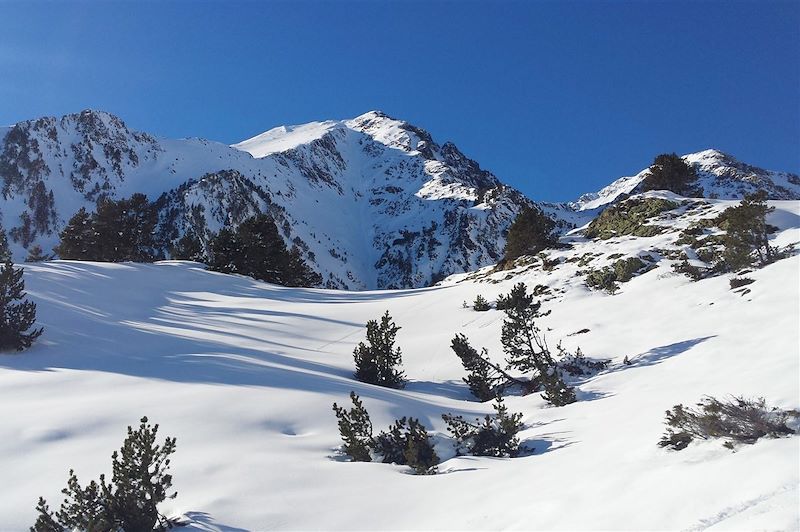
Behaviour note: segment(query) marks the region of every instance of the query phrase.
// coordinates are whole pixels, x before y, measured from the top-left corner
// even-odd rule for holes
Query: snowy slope
[[[676,403],[691,404],[705,394],[764,395],[770,403],[786,408],[800,407],[799,295],[796,289],[800,260],[798,254],[747,275],[755,280],[745,295],[728,289],[729,274],[696,282],[672,272],[669,260],[661,258],[656,268],[624,284],[615,296],[587,290],[571,257],[597,253],[602,264],[613,254],[637,255],[672,246],[677,232],[692,220],[689,214],[666,220],[672,231],[655,237],[589,241],[576,234],[565,238],[574,247],[550,252],[561,263],[550,272],[533,265],[511,271],[454,276],[438,287],[412,290],[356,292],[276,287],[241,277],[211,273],[192,263],[164,262],[150,265],[57,262],[26,265],[28,291],[37,304],[45,335],[27,353],[0,355],[0,402],[6,410],[0,429],[0,469],[9,488],[0,499],[0,530],[23,530],[33,522],[36,497],[43,495],[56,504],[71,466],[85,482],[108,469],[110,452],[121,444],[125,427],[146,413],[179,442],[173,465],[178,498],[164,506],[171,515],[188,515],[195,530],[327,529],[332,530],[414,529],[793,530],[799,528],[800,437],[768,440],[730,452],[718,442],[695,443],[681,453],[658,449],[664,411]],[[514,459],[453,457],[440,416],[444,411],[478,416],[492,409],[470,399],[460,364],[448,345],[458,331],[502,360],[499,341],[502,312],[479,313],[461,307],[480,293],[491,301],[520,281],[551,288],[543,307],[553,313],[540,321],[552,343],[561,338],[568,349],[580,346],[589,357],[612,359],[611,369],[579,384],[582,401],[562,408],[548,408],[537,395],[507,398],[509,409],[524,413],[523,441],[536,449],[533,455]],[[346,463],[336,454],[339,438],[330,403],[346,401],[350,389],[361,395],[377,430],[401,415],[413,415],[437,433],[442,475],[411,476],[405,467],[373,463]],[[410,385],[400,392],[362,384],[352,380],[352,349],[364,336],[363,324],[388,309],[401,328],[398,336]],[[782,228],[772,243],[781,246],[800,241],[799,202],[778,202],[769,222]],[[717,200],[695,216],[711,216],[735,202]],[[626,355],[634,365],[620,364]]]
[[[714,149],[709,149],[700,152],[684,155],[683,159],[695,168],[698,175],[698,183],[703,189],[705,198],[740,199],[746,194],[761,189],[766,190],[770,199],[781,200],[800,199],[800,177],[795,174],[765,170],[739,161],[733,157]],[[575,202],[570,205],[577,210],[592,210],[611,203],[621,195],[638,192],[638,187],[649,172],[646,168],[634,176],[622,177],[597,192],[584,194]]]
[[[38,243],[48,250],[57,242],[57,233],[82,205],[91,210],[100,196],[123,197],[139,191],[158,201],[161,218],[159,233],[166,246],[190,229],[205,240],[222,226],[235,225],[257,212],[272,212],[288,245],[298,245],[309,264],[322,274],[326,287],[355,289],[424,286],[453,273],[464,272],[496,262],[502,253],[505,231],[521,207],[532,202],[466,157],[452,143],[436,144],[426,131],[374,111],[353,119],[276,128],[232,147],[201,139],[168,140],[130,130],[120,119],[103,112],[85,111],[80,114],[22,122],[9,129],[0,148],[0,175],[5,185],[0,206],[4,226],[11,234],[16,258],[24,259],[26,248]]]

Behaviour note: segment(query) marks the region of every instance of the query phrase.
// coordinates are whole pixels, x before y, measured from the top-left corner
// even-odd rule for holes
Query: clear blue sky
[[[232,144],[277,125],[354,116],[375,108],[429,130],[440,143],[450,139],[483,166],[535,199],[566,200],[647,166],[661,152],[687,153],[715,146],[753,164],[777,170],[800,171],[800,1],[636,2],[366,2],[232,2],[0,2],[0,124],[94,108],[117,113],[132,127],[167,137],[200,136]]]

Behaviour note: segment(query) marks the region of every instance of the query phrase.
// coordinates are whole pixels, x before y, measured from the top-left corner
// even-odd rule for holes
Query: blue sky
[[[747,162],[772,169],[800,172],[800,2],[649,2],[501,2],[369,2],[365,1],[317,2],[98,2],[0,2],[0,124],[94,108],[116,113],[132,127],[167,137],[200,136],[232,144],[277,125],[354,116],[375,108],[429,130],[438,142],[451,140],[484,167],[537,200],[568,200],[646,167],[659,152],[687,153],[715,146]]]

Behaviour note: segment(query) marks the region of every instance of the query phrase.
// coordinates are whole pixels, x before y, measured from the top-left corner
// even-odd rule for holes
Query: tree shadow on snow
[[[184,530],[188,531],[193,530],[207,532],[248,532],[248,530],[218,523],[208,513],[202,512],[186,512],[180,520],[180,530]]]
[[[695,346],[712,338],[716,338],[716,334],[711,336],[701,337],[654,348],[642,353],[629,357],[630,364],[620,364],[608,369],[605,373],[610,373],[638,367],[643,367],[655,365],[675,356],[683,353],[689,350]]]

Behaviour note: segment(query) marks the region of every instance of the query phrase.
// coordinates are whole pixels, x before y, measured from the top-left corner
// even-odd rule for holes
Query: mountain
[[[791,173],[766,170],[739,161],[729,155],[714,149],[709,149],[700,152],[684,155],[683,159],[695,168],[698,175],[698,184],[703,188],[705,198],[740,199],[746,194],[761,189],[766,191],[770,200],[800,200],[800,176]],[[614,201],[623,194],[634,194],[641,191],[640,185],[649,172],[647,168],[633,176],[621,177],[597,192],[584,194],[575,202],[569,205],[577,211],[596,209]]]
[[[141,191],[157,203],[160,218],[159,233],[164,241],[174,241],[190,228],[205,241],[223,226],[235,225],[257,212],[271,212],[288,245],[297,245],[310,265],[322,275],[326,287],[360,289],[426,286],[453,273],[469,271],[500,260],[506,231],[519,210],[532,202],[483,169],[451,143],[437,144],[426,131],[373,110],[352,120],[318,122],[297,126],[276,128],[231,147],[202,139],[164,140],[128,128],[121,119],[104,112],[86,111],[78,114],[26,121],[5,129],[0,154],[0,175],[3,181],[2,220],[13,241],[16,258],[24,258],[24,249],[37,243],[49,250],[57,241],[57,234],[81,205],[91,209],[101,196],[122,197]]]
[[[427,131],[374,110],[353,119],[277,127],[232,146],[203,139],[162,139],[130,129],[121,119],[105,112],[87,110],[77,114],[24,121],[0,130],[1,220],[10,237],[15,259],[22,261],[29,247],[39,243],[47,252],[57,243],[60,230],[81,206],[93,211],[99,197],[121,198],[140,191],[154,201],[159,211],[158,236],[165,250],[188,230],[197,234],[204,243],[223,226],[234,226],[255,213],[270,212],[288,246],[297,246],[306,262],[322,276],[324,287],[354,289],[426,287],[452,274],[471,271],[497,262],[502,256],[507,229],[522,207],[535,203],[468,158],[452,143],[437,144]],[[758,187],[766,188],[772,199],[800,198],[800,180],[796,175],[769,171],[749,166],[715,150],[684,156],[697,169],[707,196],[734,199]],[[589,223],[598,210],[622,194],[634,193],[647,171],[619,179],[602,190],[569,204],[539,203],[540,207],[557,221],[562,232]]]

